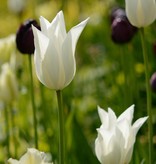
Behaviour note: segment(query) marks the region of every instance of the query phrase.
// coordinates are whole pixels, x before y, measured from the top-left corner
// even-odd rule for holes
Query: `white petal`
[[[60,36],[60,31],[62,36],[63,36],[64,39],[66,35],[65,23],[64,22],[63,12],[61,11],[58,13],[57,14],[50,24],[49,28],[48,29],[48,34],[51,39],[53,36],[56,36],[57,39],[58,33]],[[58,30],[58,26],[62,27],[61,28],[61,29]]]
[[[134,131],[134,135],[136,135],[141,126],[144,124],[148,117],[144,117],[142,118],[141,118],[135,121],[135,122],[132,127]]]
[[[121,121],[121,120],[126,118],[130,124],[132,123],[134,111],[134,105],[132,105],[124,111],[118,118],[117,121]]]
[[[41,82],[41,83],[45,84],[44,79],[44,75],[42,69],[42,62],[44,58],[48,47],[49,41],[49,40],[46,36],[42,34],[42,32],[37,29],[36,28],[32,26],[33,27],[34,41],[35,45],[34,60],[36,71],[37,76],[38,78]]]
[[[75,75],[76,69],[76,63],[74,55],[73,57],[71,46],[72,48],[72,43],[67,40],[66,40],[63,45],[62,50],[62,54],[61,58],[62,56],[63,67],[65,75],[65,86],[67,86],[73,79]]]
[[[50,40],[50,42],[45,56],[43,61],[42,62],[42,68],[43,74],[45,85],[49,88],[57,90],[63,89],[62,88],[64,84],[65,79],[64,74],[64,70],[62,68],[62,58],[61,60],[60,55],[56,49],[54,43],[55,45],[54,41]]]
[[[89,19],[88,17],[87,19],[82,22],[79,24],[75,26],[68,32],[66,40],[63,42],[70,42],[72,45],[71,49],[72,49],[72,54],[73,55],[75,55],[75,50],[78,39],[83,30],[87,23]],[[71,50],[69,50],[70,53],[71,51]]]
[[[76,70],[76,66],[75,57],[74,57],[76,45],[79,37],[86,24],[87,23],[88,19],[82,22],[78,25],[72,28],[67,35],[67,36],[64,41],[62,47],[62,51],[61,58],[62,56],[63,65],[65,72],[65,76],[66,80],[65,81],[65,86],[66,86],[73,80]]]
[[[39,56],[40,60],[44,60],[43,59],[46,53],[48,47],[49,41],[48,37],[45,36],[41,31],[36,28],[37,27],[32,26],[34,37],[35,50],[36,50]]]
[[[98,112],[101,122],[104,126],[108,127],[108,113],[103,109],[98,106]]]
[[[19,164],[20,162],[14,159],[11,158],[8,160],[9,164]]]
[[[41,31],[47,36],[48,36],[48,29],[50,25],[49,21],[43,17],[41,15],[40,20]]]
[[[60,26],[61,28],[60,29],[60,33],[63,39],[65,39],[66,35],[66,29],[65,25],[64,16],[62,11],[61,11],[58,13]]]
[[[108,128],[111,129],[116,126],[117,118],[114,112],[111,108],[108,108]]]

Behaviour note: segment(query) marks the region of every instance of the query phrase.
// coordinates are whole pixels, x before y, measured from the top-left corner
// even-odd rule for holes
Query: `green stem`
[[[149,80],[149,73],[148,60],[148,56],[146,52],[146,47],[144,35],[144,29],[140,29],[141,42],[142,46],[143,55],[145,68],[146,86],[147,98],[147,112],[149,117],[148,120],[148,127],[149,131],[148,131],[149,147],[149,164],[152,164],[152,160],[153,146],[153,140],[152,142],[153,137],[152,122],[152,117],[151,102],[151,92]]]
[[[10,129],[9,124],[8,111],[7,107],[5,106],[4,112],[5,118],[5,124],[6,128],[5,126],[6,133],[6,137],[7,151],[7,158],[11,157],[10,156]]]
[[[59,108],[58,112],[59,122],[59,164],[64,164],[65,162],[65,144],[64,139],[65,141],[64,130],[64,115],[63,108],[62,95],[60,90],[56,91],[58,103],[58,108]]]
[[[17,158],[17,143],[16,137],[16,133],[15,129],[16,131],[15,126],[15,121],[13,107],[11,103],[10,106],[10,110],[11,118],[11,122],[12,136],[14,151],[14,158]]]
[[[33,117],[34,131],[35,142],[35,146],[38,150],[38,141],[37,126],[37,122],[36,113],[36,109],[34,97],[34,90],[33,79],[32,70],[32,66],[31,55],[28,55],[29,60],[29,64],[30,78],[30,85],[31,99],[33,113]]]

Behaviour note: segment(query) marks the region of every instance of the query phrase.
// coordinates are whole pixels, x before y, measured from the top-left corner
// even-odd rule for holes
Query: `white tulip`
[[[126,4],[126,13],[129,20],[131,24],[139,28],[142,27],[148,26],[149,25],[154,22],[154,21],[156,18],[156,1],[154,0],[125,0]]]
[[[32,148],[29,148],[25,154],[20,158],[20,160],[13,159],[11,158],[8,160],[9,164],[51,164],[53,163],[46,162],[45,157],[46,159],[46,156],[44,152],[41,152],[36,149]]]
[[[75,50],[78,39],[85,26],[87,23],[88,19],[87,19],[71,29],[67,34],[66,31],[63,13],[61,10],[56,16],[51,23],[47,20],[41,16],[40,19],[41,31],[34,27],[33,28],[35,47],[34,59],[36,71],[37,76],[41,83],[42,83],[49,88],[57,90],[61,90],[67,86],[73,80],[75,73],[76,69],[75,54]]]
[[[17,98],[18,94],[18,85],[15,73],[12,70],[11,65],[10,67],[9,63],[6,63],[2,65],[2,68],[0,76],[0,98],[3,102],[8,103],[9,103]]]
[[[101,164],[128,164],[130,161],[132,156],[133,148],[136,139],[136,135],[138,131],[143,124],[147,119],[149,117],[145,117],[138,119],[132,126],[132,122],[134,110],[134,105],[132,105],[124,112],[117,118],[115,114],[112,109],[109,108],[107,112],[102,109],[103,108],[98,107],[98,111],[100,119],[102,123],[102,125],[97,129],[98,133],[98,135],[95,141],[95,152],[97,157]]]

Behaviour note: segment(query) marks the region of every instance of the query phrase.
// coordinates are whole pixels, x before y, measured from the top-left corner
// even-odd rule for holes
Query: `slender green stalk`
[[[145,68],[146,86],[147,100],[147,112],[149,117],[148,120],[148,131],[149,147],[149,162],[147,163],[152,164],[152,163],[153,159],[152,161],[153,145],[153,140],[152,142],[153,136],[152,121],[152,117],[151,102],[151,91],[149,81],[149,73],[148,60],[148,56],[146,52],[146,47],[144,35],[144,29],[140,29],[141,42],[142,46],[143,55]]]
[[[4,111],[5,119],[5,124],[6,128],[5,126],[6,134],[6,139],[7,153],[7,158],[11,157],[10,156],[10,132],[9,121],[8,110],[6,106],[5,107]]]
[[[37,126],[37,122],[36,113],[36,109],[34,97],[35,97],[34,94],[34,88],[33,79],[32,70],[32,66],[31,55],[28,55],[29,63],[30,78],[30,85],[31,99],[33,113],[33,117],[34,129],[35,145],[36,148],[38,148],[38,141]]]
[[[64,115],[63,108],[62,95],[60,90],[56,91],[58,103],[58,108],[59,108],[58,112],[59,124],[59,164],[64,164],[65,162],[65,142],[64,127]]]
[[[17,142],[16,138],[15,125],[15,120],[13,108],[12,104],[10,104],[9,108],[10,106],[10,110],[11,120],[10,118],[11,122],[12,136],[13,145],[14,151],[14,156],[12,157],[17,158]]]
[[[130,61],[127,61],[127,55],[124,50],[124,49],[123,45],[121,48],[120,46],[120,58],[121,62],[120,60],[121,64],[121,68],[123,72],[124,78],[123,93],[124,96],[122,97],[124,98],[123,105],[123,109],[125,109],[129,104],[129,100],[128,100],[130,96],[128,96],[127,97],[128,84],[128,74],[130,74],[126,71],[128,70],[127,67],[128,63],[126,63]],[[129,95],[129,92],[128,94]]]

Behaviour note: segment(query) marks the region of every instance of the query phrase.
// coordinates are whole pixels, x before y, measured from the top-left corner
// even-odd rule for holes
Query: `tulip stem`
[[[153,140],[152,142],[153,137],[152,122],[152,117],[151,102],[151,92],[149,80],[149,73],[148,58],[146,51],[145,39],[144,34],[144,29],[140,29],[140,33],[141,39],[142,49],[144,61],[145,69],[146,85],[147,102],[147,112],[149,117],[148,120],[148,131],[149,147],[149,162],[147,163],[152,164],[152,160],[153,144]]]
[[[65,162],[65,149],[64,134],[64,116],[63,107],[62,94],[60,90],[56,91],[57,96],[58,106],[59,110],[58,111],[59,127],[59,164],[64,164]]]
[[[14,118],[15,114],[14,116],[14,111],[12,103],[8,106],[10,107],[10,111],[11,119],[10,117],[11,123],[12,133],[12,137],[14,152],[14,158],[17,158],[17,140],[16,133],[15,120],[15,116]]]
[[[35,142],[35,146],[38,150],[38,141],[37,126],[37,122],[36,113],[36,109],[34,97],[34,88],[33,81],[32,68],[32,64],[31,55],[28,55],[29,60],[29,64],[30,78],[30,85],[31,99],[33,113],[33,117],[34,131]]]
[[[5,116],[5,124],[6,128],[5,126],[6,134],[6,142],[7,146],[6,144],[7,148],[7,158],[11,157],[10,156],[10,131],[9,120],[8,116],[9,118],[8,114],[8,110],[5,104],[4,114]]]

